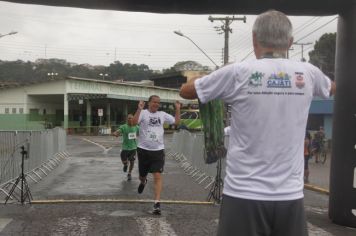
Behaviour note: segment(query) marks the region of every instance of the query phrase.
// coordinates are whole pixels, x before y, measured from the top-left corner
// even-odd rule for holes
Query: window
[[[5,108],[5,114],[9,114],[9,108]]]
[[[43,109],[43,115],[46,115],[46,109]]]
[[[24,108],[19,108],[19,113],[22,114],[24,113]]]
[[[32,121],[36,121],[40,120],[39,115],[39,109],[30,109],[29,112],[29,120]]]
[[[12,114],[16,114],[16,110],[18,110],[16,108],[12,108]]]

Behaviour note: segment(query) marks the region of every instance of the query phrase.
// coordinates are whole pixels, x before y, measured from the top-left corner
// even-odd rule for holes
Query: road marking
[[[352,209],[352,211],[351,211],[354,216],[356,216],[356,209]]]
[[[356,168],[354,168],[354,174],[353,187],[356,188]]]
[[[109,151],[113,148],[111,147],[106,149],[105,149],[103,153],[105,154],[109,153],[107,152]]]
[[[82,138],[83,140],[98,146],[105,150],[106,148],[102,145],[100,144],[85,138]]]
[[[0,218],[0,232],[2,232],[2,231],[6,226],[7,225],[13,220],[9,218]]]
[[[321,228],[318,227],[308,222],[307,223],[307,224],[309,236],[333,236],[333,235],[326,231]],[[217,219],[213,222],[216,223],[218,226],[219,222],[219,219]]]
[[[87,235],[87,231],[89,224],[89,219],[88,219],[84,217],[79,218],[77,217],[65,217],[67,218],[62,218],[58,220],[57,224],[54,226],[50,235],[55,236],[64,236],[69,234],[67,233],[74,233],[75,231],[75,235]]]
[[[309,236],[333,236],[333,234],[331,234],[328,232],[314,225],[309,222],[307,223],[308,227]]]
[[[138,222],[139,230],[140,234],[146,236],[158,236],[156,235],[163,236],[177,236],[177,235],[170,225],[166,220],[164,217],[138,217],[140,218],[136,218],[137,224]]]
[[[314,213],[322,215],[323,214],[327,214],[328,210],[327,208],[314,207],[308,206],[303,207],[305,208],[305,211],[309,211]]]

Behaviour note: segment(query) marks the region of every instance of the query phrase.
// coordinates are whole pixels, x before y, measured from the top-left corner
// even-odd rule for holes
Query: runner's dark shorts
[[[141,177],[145,177],[149,173],[158,173],[156,172],[162,173],[163,171],[164,164],[165,160],[165,155],[164,150],[160,150],[154,151],[146,150],[141,148],[137,148],[138,159],[139,163],[139,174]]]
[[[122,150],[121,153],[121,160],[125,162],[128,160],[130,161],[134,161],[135,160],[136,150]]]
[[[220,216],[218,232],[218,236],[233,236],[237,235],[246,236],[308,236],[305,216],[303,199],[287,201],[261,201],[236,198],[225,195],[224,194],[220,211]]]

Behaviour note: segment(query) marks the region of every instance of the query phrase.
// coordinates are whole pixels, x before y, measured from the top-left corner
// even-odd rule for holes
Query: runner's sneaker
[[[130,173],[128,173],[127,178],[128,181],[131,181],[132,178]]]
[[[128,167],[127,163],[125,166],[124,164],[123,171],[123,172],[127,172]]]
[[[144,183],[141,182],[138,188],[138,192],[140,195],[143,191],[147,182],[147,180],[146,178]]]
[[[160,202],[158,202],[154,204],[152,214],[159,215],[161,215]]]

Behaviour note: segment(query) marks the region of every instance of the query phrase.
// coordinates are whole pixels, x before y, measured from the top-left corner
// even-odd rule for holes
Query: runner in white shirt
[[[138,157],[140,181],[141,182],[138,188],[138,193],[142,193],[147,182],[147,174],[152,172],[154,179],[154,183],[155,201],[152,214],[161,214],[160,203],[160,196],[162,188],[162,178],[161,173],[163,172],[164,162],[164,129],[163,127],[164,123],[174,124],[178,125],[180,121],[180,104],[177,100],[175,104],[175,117],[163,111],[158,111],[160,104],[160,97],[156,95],[151,95],[148,101],[148,110],[143,110],[145,103],[142,101],[139,102],[137,111],[134,116],[134,123],[139,125],[139,133],[137,153]]]
[[[180,93],[183,98],[191,99],[198,98],[203,103],[216,99],[221,99],[231,105],[232,113],[230,138],[227,157],[226,176],[224,182],[223,199],[219,223],[218,235],[231,235],[231,232],[238,232],[243,235],[303,236],[307,234],[303,202],[304,138],[306,125],[309,109],[313,96],[328,97],[330,93],[335,91],[335,84],[316,67],[308,63],[286,59],[286,52],[293,42],[291,21],[282,13],[277,11],[268,11],[258,17],[253,27],[253,43],[256,59],[228,65],[208,75],[189,82],[183,85]]]

